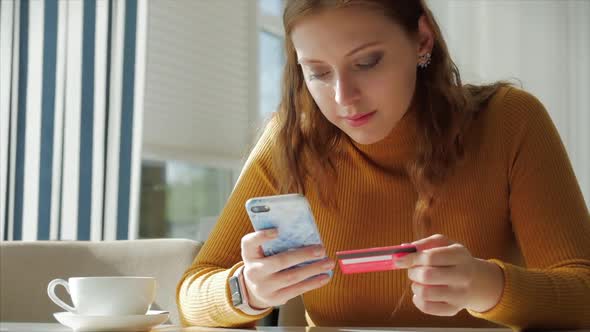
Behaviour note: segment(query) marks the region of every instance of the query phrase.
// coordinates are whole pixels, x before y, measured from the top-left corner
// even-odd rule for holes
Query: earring
[[[419,56],[419,60],[418,67],[422,68],[420,69],[425,69],[431,62],[431,53],[426,53],[424,54]]]

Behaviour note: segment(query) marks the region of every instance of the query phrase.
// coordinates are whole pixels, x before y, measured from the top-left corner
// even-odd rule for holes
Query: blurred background
[[[278,107],[283,62],[282,0],[0,0],[0,240],[104,240],[179,237],[205,241],[231,191],[246,157],[266,119]],[[522,83],[522,87],[537,96],[547,107],[562,137],[587,203],[590,197],[590,0],[429,0],[431,6],[465,82],[476,83],[504,79]]]

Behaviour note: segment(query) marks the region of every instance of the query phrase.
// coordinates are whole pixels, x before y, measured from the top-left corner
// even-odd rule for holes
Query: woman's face
[[[361,144],[371,144],[379,141],[387,136],[409,108],[415,87],[418,56],[427,52],[428,48],[432,44],[430,30],[425,27],[425,18],[420,18],[420,34],[416,37],[411,37],[397,24],[382,14],[370,9],[356,7],[327,10],[305,17],[296,23],[290,35],[309,91],[325,117],[355,141]]]

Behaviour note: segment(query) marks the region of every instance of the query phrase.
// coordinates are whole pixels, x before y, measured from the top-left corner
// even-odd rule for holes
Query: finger
[[[261,247],[262,244],[273,239],[278,235],[278,231],[275,229],[269,229],[265,230],[259,231],[247,234],[242,238],[241,245],[242,257],[244,261],[252,260],[261,258],[265,257],[263,251]]]
[[[414,242],[411,244],[415,245],[418,251],[421,251],[437,247],[442,247],[450,245],[454,243],[444,236],[440,234],[436,234],[426,238]]]
[[[320,261],[304,266],[276,273],[274,276],[274,283],[277,289],[285,288],[315,276],[322,273],[326,273],[334,268],[335,262],[329,259],[325,259]]]
[[[273,273],[278,272],[307,261],[321,259],[326,256],[325,248],[320,245],[314,245],[283,252],[265,259],[265,264],[267,264],[268,272]]]
[[[279,303],[285,303],[289,300],[304,293],[321,287],[327,284],[331,278],[327,275],[324,274],[308,279],[293,285],[282,289],[276,292],[276,297]]]
[[[419,296],[414,295],[412,299],[413,302],[418,309],[427,314],[439,316],[455,316],[462,309],[447,303],[441,302],[437,302],[425,301],[418,297]]]
[[[411,281],[426,285],[440,285],[463,286],[467,284],[467,278],[463,272],[463,270],[456,266],[446,267],[417,266],[408,269],[408,277]]]
[[[425,302],[444,302],[450,304],[457,307],[461,307],[461,304],[465,303],[466,291],[462,288],[455,288],[446,286],[442,286],[424,285],[414,282],[411,286],[412,292],[422,300]]]
[[[465,247],[459,244],[453,244],[448,246],[429,249],[406,256],[399,259],[398,258],[399,266],[407,267],[420,266],[451,266],[463,264],[469,260],[471,256]]]

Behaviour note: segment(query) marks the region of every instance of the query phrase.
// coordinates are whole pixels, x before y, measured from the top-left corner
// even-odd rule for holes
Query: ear
[[[418,27],[418,47],[417,52],[418,56],[423,55],[427,53],[431,53],[433,48],[434,42],[434,33],[430,23],[425,15],[423,15],[419,18]]]

